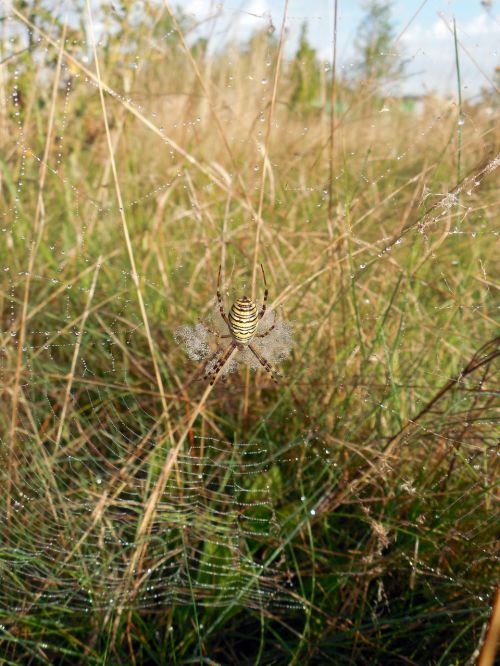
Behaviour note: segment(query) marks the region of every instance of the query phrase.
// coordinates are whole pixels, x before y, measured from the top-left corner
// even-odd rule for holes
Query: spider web
[[[248,110],[240,110],[254,161],[248,165],[248,189],[258,191],[263,168],[268,172],[270,202],[287,222],[298,217],[296,200],[316,214],[284,228],[269,215],[261,241],[270,269],[271,306],[262,323],[263,331],[276,320],[276,330],[258,349],[280,364],[292,347],[290,321],[295,331],[294,362],[284,366],[293,399],[285,419],[302,425],[288,438],[286,421],[272,422],[283,399],[279,392],[262,402],[261,421],[248,438],[227,432],[209,411],[188,427],[151,519],[142,532],[144,512],[171,452],[170,428],[177,442],[200,398],[192,379],[213,347],[203,321],[225,334],[212,303],[220,246],[238,248],[231,262],[237,273],[227,300],[242,293],[240,265],[252,254],[247,239],[255,224],[245,198],[231,195],[237,178],[219,140],[201,141],[214,130],[209,101],[190,106],[175,90],[167,108],[149,70],[157,53],[175,43],[173,25],[144,57],[140,33],[134,33],[130,49],[122,54],[125,76],[107,79],[107,102],[119,168],[138,142],[147,158],[121,179],[124,208],[140,265],[138,275],[131,271],[113,186],[92,59],[91,43],[71,24],[64,54],[60,53],[61,24],[31,31],[35,56],[30,66],[14,53],[26,44],[26,25],[11,11],[4,22],[4,50],[10,59],[5,80],[11,134],[3,133],[13,179],[4,181],[3,322],[0,374],[7,395],[1,444],[3,506],[0,602],[6,608],[57,607],[91,611],[131,605],[148,608],[174,603],[301,609],[306,605],[287,548],[305,526],[351,502],[360,506],[372,540],[358,562],[374,567],[398,536],[394,525],[372,512],[370,498],[382,489],[381,478],[398,478],[393,487],[409,510],[417,497],[428,503],[429,510],[408,520],[417,535],[395,564],[410,576],[438,580],[485,611],[492,586],[477,576],[474,560],[458,572],[420,556],[417,546],[458,503],[465,502],[452,539],[466,541],[488,571],[499,560],[493,544],[475,536],[492,528],[496,463],[493,365],[498,350],[492,334],[494,286],[488,262],[488,245],[499,236],[491,215],[495,195],[489,180],[500,160],[487,151],[488,132],[474,129],[482,110],[463,122],[464,143],[478,158],[441,192],[417,152],[431,136],[444,145],[456,116],[455,102],[444,102],[415,114],[412,137],[399,141],[392,133],[402,115],[392,97],[365,123],[366,139],[384,135],[368,158],[365,145],[351,150],[331,181],[340,187],[353,180],[356,203],[352,210],[340,196],[334,208],[341,242],[325,233],[325,212],[331,204],[326,180],[300,172],[301,146],[316,131],[315,147],[324,135],[306,120],[283,130],[295,159],[293,168],[280,161],[262,160],[266,118],[272,93],[270,48],[260,45],[250,73],[229,60],[222,76],[230,99],[236,87],[248,96]],[[338,318],[337,351],[325,357],[316,375],[308,375],[320,336],[334,337],[330,317],[342,294],[352,295],[351,311]],[[238,363],[259,369],[255,358],[244,355],[226,366],[230,384],[217,388],[223,414],[243,392],[245,379]],[[399,302],[400,273],[410,261],[420,296]],[[314,388],[337,403],[326,416],[307,405],[304,396]],[[461,286],[457,271],[475,261],[474,277]],[[56,104],[37,107],[43,91],[54,85]],[[169,380],[161,388],[151,355],[150,338],[157,347],[158,373]],[[326,259],[342,253],[342,272],[331,273]],[[371,442],[374,423],[388,433],[382,444]],[[148,334],[136,294],[140,289],[152,331]],[[376,302],[379,285],[387,286],[389,296],[383,309]],[[483,505],[468,505],[466,496],[480,488]],[[375,615],[389,604],[381,582]],[[357,418],[347,422],[343,405],[355,403]],[[434,496],[450,488],[450,504],[440,506]],[[53,108],[51,146],[46,160],[43,153]],[[226,107],[219,114],[228,132],[234,119]],[[287,253],[301,275],[296,280],[283,257]],[[378,193],[398,173],[388,197]],[[351,573],[341,562],[331,565],[344,577]],[[407,402],[402,406],[397,395],[403,381]],[[319,292],[318,282],[328,280],[327,295]],[[176,330],[190,358],[174,342]],[[412,194],[403,201],[399,193],[410,185]],[[97,54],[105,58],[104,32]],[[347,127],[347,144],[359,130]],[[260,396],[262,378],[251,375]],[[272,138],[283,119],[270,124]],[[307,474],[317,480],[304,491]],[[276,448],[269,447],[269,430],[276,439]],[[435,365],[420,362],[435,353]],[[43,176],[44,197],[36,203]],[[188,71],[189,57],[180,56]]]

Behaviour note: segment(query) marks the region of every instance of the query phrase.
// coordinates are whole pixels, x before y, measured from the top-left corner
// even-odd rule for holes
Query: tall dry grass
[[[267,31],[213,54],[190,42],[168,7],[156,8],[152,23],[134,29],[124,22],[109,43],[91,49],[90,36],[70,30],[62,48],[60,26],[32,20],[14,6],[10,21],[40,38],[33,49],[3,63],[1,190],[4,204],[2,312],[2,457],[5,483],[1,589],[3,634],[0,645],[6,663],[188,663],[195,661],[270,663],[468,663],[486,633],[498,556],[495,534],[497,492],[495,299],[498,130],[487,103],[462,104],[461,181],[457,183],[457,102],[428,96],[417,113],[368,85],[337,80],[332,154],[331,82],[323,69],[318,97],[323,107],[293,108],[290,62],[280,60],[279,40]],[[295,348],[278,389],[262,374],[243,371],[211,389],[193,381],[198,370],[172,338],[176,328],[211,313],[219,262],[224,268],[226,302],[258,284],[255,268],[262,261],[267,271],[272,305],[294,324]],[[265,492],[266,502],[244,510],[244,499]],[[181,578],[170,579],[166,561],[177,563]],[[263,526],[256,534],[240,526],[247,519]],[[245,466],[259,453],[258,475]]]

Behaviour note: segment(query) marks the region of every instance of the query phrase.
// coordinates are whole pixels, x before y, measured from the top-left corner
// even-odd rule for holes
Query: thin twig
[[[153,490],[144,506],[144,514],[141,522],[137,530],[135,541],[137,546],[130,560],[124,579],[124,589],[122,593],[122,598],[126,598],[130,582],[141,568],[141,564],[147,550],[148,544],[147,537],[152,526],[156,512],[167,482],[173,469],[183,445],[190,432],[195,421],[202,411],[213,388],[213,384],[208,384],[197,406],[193,411],[185,428],[175,447],[171,448]],[[118,609],[113,632],[115,633],[125,606],[121,605]],[[228,358],[228,362],[236,351],[236,347]]]
[[[476,666],[492,666],[495,661],[495,657],[500,640],[500,584],[497,588],[490,619],[485,640],[482,646],[478,661]]]

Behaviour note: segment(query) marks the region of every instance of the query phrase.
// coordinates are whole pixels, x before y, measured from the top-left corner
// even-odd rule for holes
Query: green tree
[[[356,71],[365,81],[377,87],[385,81],[393,79],[403,73],[404,63],[396,52],[393,45],[394,33],[391,12],[393,3],[382,0],[365,0],[364,5],[365,15],[358,28],[355,40],[355,47],[357,52]]]
[[[307,24],[302,24],[298,49],[291,64],[291,71],[290,75],[292,88],[290,103],[292,107],[304,112],[310,110],[317,102],[319,97],[320,83],[320,73],[315,49],[312,48],[308,41],[307,34]]]

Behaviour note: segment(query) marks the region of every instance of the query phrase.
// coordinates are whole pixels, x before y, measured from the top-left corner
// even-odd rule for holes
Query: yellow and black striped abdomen
[[[246,296],[239,299],[232,305],[228,315],[231,332],[236,341],[244,344],[248,342],[253,336],[256,330],[258,321],[256,305]]]

